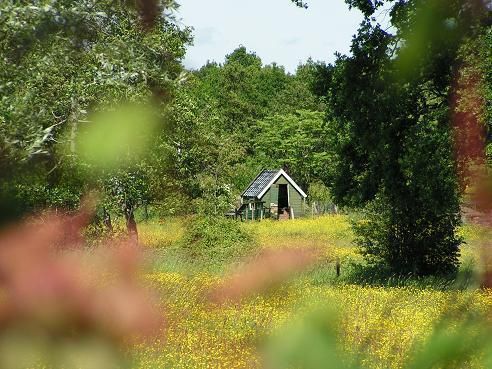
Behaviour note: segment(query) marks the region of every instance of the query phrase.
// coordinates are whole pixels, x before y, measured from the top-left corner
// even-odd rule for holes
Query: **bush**
[[[243,230],[239,222],[222,217],[208,217],[203,216],[192,218],[186,228],[184,237],[179,244],[180,248],[186,251],[188,257],[193,261],[208,263],[219,265],[225,262],[229,262],[246,254],[255,248],[255,244],[252,237]]]
[[[457,226],[459,222],[459,213],[448,210],[445,205],[441,209],[414,202],[413,207],[403,200],[399,203],[395,202],[390,202],[381,195],[368,204],[358,220],[353,220],[355,239],[355,243],[365,257],[369,266],[377,266],[383,270],[387,270],[390,274],[419,276],[452,274],[457,271],[459,263],[459,246],[462,240],[457,233]]]

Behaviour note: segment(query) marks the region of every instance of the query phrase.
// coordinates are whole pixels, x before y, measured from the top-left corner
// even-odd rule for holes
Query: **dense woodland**
[[[307,191],[311,201],[331,201],[356,213],[367,221],[355,223],[356,241],[369,261],[400,273],[432,274],[453,272],[457,267],[460,241],[455,229],[461,222],[460,209],[473,178],[473,167],[486,165],[492,157],[488,131],[492,120],[492,39],[490,7],[486,2],[459,0],[345,1],[365,14],[365,19],[353,37],[350,55],[338,55],[333,64],[308,59],[291,74],[278,64],[264,65],[260,55],[242,45],[228,54],[223,63],[210,62],[198,70],[188,71],[181,64],[187,48],[193,43],[193,30],[175,21],[177,3],[165,1],[25,1],[3,0],[0,15],[0,192],[3,222],[47,208],[59,211],[76,210],[83,195],[95,189],[101,195],[95,222],[110,230],[115,218],[124,218],[130,232],[136,232],[135,210],[150,208],[161,217],[190,214],[215,217],[236,206],[238,195],[261,168],[283,168]],[[382,6],[388,8],[392,27],[384,30],[375,17]],[[305,7],[310,4],[294,1],[293,6]]]

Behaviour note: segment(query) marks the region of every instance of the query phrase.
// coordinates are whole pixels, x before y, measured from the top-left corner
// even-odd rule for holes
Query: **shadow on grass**
[[[352,284],[364,286],[385,287],[405,287],[424,288],[438,290],[459,290],[476,289],[479,285],[479,279],[475,264],[471,261],[465,261],[456,273],[448,275],[426,276],[418,276],[411,274],[398,275],[388,269],[379,266],[367,265],[361,263],[349,262],[341,266],[340,275],[338,276],[336,270],[336,264],[332,262],[322,264],[305,273],[313,285],[325,285]]]

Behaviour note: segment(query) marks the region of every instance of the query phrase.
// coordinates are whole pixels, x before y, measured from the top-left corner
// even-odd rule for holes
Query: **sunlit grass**
[[[342,277],[348,262],[361,259],[352,243],[352,234],[347,216],[341,215],[282,222],[270,221],[242,223],[243,229],[252,235],[260,249],[285,246],[300,247],[318,246],[325,250],[326,256],[320,266],[270,293],[249,298],[242,303],[220,308],[211,306],[205,298],[207,289],[220,279],[220,274],[197,270],[184,273],[177,268],[172,270],[156,268],[146,276],[152,286],[159,291],[168,327],[160,339],[149,345],[141,345],[137,351],[137,368],[253,368],[261,366],[261,349],[266,338],[297,315],[315,305],[330,303],[340,312],[340,346],[347,352],[364,352],[364,364],[371,368],[399,368],[403,366],[413,348],[430,336],[436,323],[446,314],[454,310],[454,319],[461,319],[464,311],[486,312],[492,308],[492,296],[488,291],[443,289],[440,285],[409,284],[405,287],[379,287],[340,283],[335,283],[333,263],[335,257],[342,261]],[[140,226],[141,240],[157,250],[166,249],[182,237],[185,231],[184,222],[177,218],[160,223],[154,222]],[[462,248],[462,261],[476,261],[483,233],[479,227],[465,225],[459,231],[467,243]]]
[[[242,224],[244,228],[257,236],[261,244],[266,245],[281,245],[282,241],[297,240],[308,240],[314,242],[337,243],[349,245],[351,241],[352,235],[347,215],[334,215],[332,216],[324,216],[316,218],[304,218],[288,221],[283,221],[267,220],[259,222],[246,222]]]
[[[318,304],[332,304],[341,314],[340,343],[343,349],[351,352],[362,351],[368,356],[363,360],[368,367],[381,368],[400,368],[405,362],[413,346],[425,340],[431,333],[435,322],[451,309],[459,311],[466,305],[467,311],[485,312],[492,307],[492,297],[488,292],[438,291],[432,289],[365,287],[353,285],[339,286],[314,286],[306,279],[293,282],[268,295],[252,297],[242,304],[219,308],[208,305],[204,299],[204,292],[217,279],[206,275],[198,275],[194,277],[184,277],[177,274],[156,273],[148,276],[154,286],[160,290],[165,304],[168,328],[161,340],[150,346],[141,347],[139,353],[139,368],[249,368],[261,366],[259,350],[266,336],[273,332],[298,313]]]
[[[168,247],[181,239],[184,233],[184,221],[182,218],[172,217],[164,220],[147,222],[142,222],[139,226],[139,237],[140,241],[144,246],[154,248]]]

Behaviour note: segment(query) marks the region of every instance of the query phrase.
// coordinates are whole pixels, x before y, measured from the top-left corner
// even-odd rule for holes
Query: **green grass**
[[[138,226],[140,242],[147,247],[152,248],[166,248],[173,245],[183,237],[185,230],[185,218],[171,217],[161,220],[153,220],[139,223]]]
[[[335,308],[340,318],[337,329],[337,340],[344,351],[361,353],[364,366],[370,368],[400,368],[406,363],[412,350],[430,337],[435,326],[453,310],[457,325],[472,311],[476,314],[486,313],[492,309],[492,294],[474,288],[474,275],[481,245],[487,234],[478,226],[464,226],[460,230],[466,241],[462,248],[462,272],[457,280],[438,278],[391,277],[381,278],[376,271],[359,267],[364,262],[352,244],[352,235],[347,216],[341,215],[282,222],[272,221],[238,223],[240,230],[252,237],[255,246],[247,252],[253,254],[265,248],[317,246],[323,250],[322,262],[266,294],[252,296],[241,303],[219,308],[209,306],[205,297],[208,289],[220,281],[223,273],[232,265],[245,256],[241,253],[226,261],[198,261],[182,250],[190,228],[190,219],[173,218],[160,222],[154,221],[139,225],[141,242],[148,240],[147,256],[152,265],[147,277],[161,297],[168,326],[164,336],[153,343],[139,347],[137,351],[137,368],[253,368],[261,366],[260,352],[267,337],[280,330],[287,323],[315,306],[329,304]],[[230,246],[230,234],[222,227],[213,227],[213,247],[202,255],[214,255],[222,240]],[[334,262],[337,257],[342,262],[342,276],[336,277]],[[475,367],[478,356],[462,367]]]
[[[353,237],[348,215],[329,215],[315,218],[303,218],[290,221],[279,221],[269,220],[249,222],[237,222],[238,227],[219,227],[211,230],[213,236],[208,239],[210,250],[200,250],[200,258],[187,255],[183,249],[189,253],[193,246],[187,247],[195,241],[190,240],[189,234],[192,230],[196,232],[192,218],[172,217],[161,220],[155,220],[139,223],[140,242],[149,249],[154,268],[161,271],[176,271],[189,273],[210,272],[217,274],[227,270],[229,264],[234,264],[248,254],[253,254],[262,249],[290,247],[317,247],[323,251],[324,257],[319,264],[306,273],[315,285],[349,283],[394,286],[415,286],[443,288],[450,288],[457,285],[468,285],[479,264],[479,252],[482,241],[488,236],[483,228],[475,225],[464,225],[458,231],[465,241],[461,248],[461,265],[457,284],[452,280],[432,277],[424,278],[416,278],[412,276],[390,276],[374,268],[364,268],[364,261],[352,242]],[[242,232],[250,237],[246,251],[230,252],[226,249],[233,249],[236,237],[229,232]],[[341,279],[335,275],[335,263],[337,259],[341,264]],[[224,258],[221,252],[222,245],[228,245],[223,252],[237,256],[230,258]],[[244,248],[240,244],[237,248]]]

